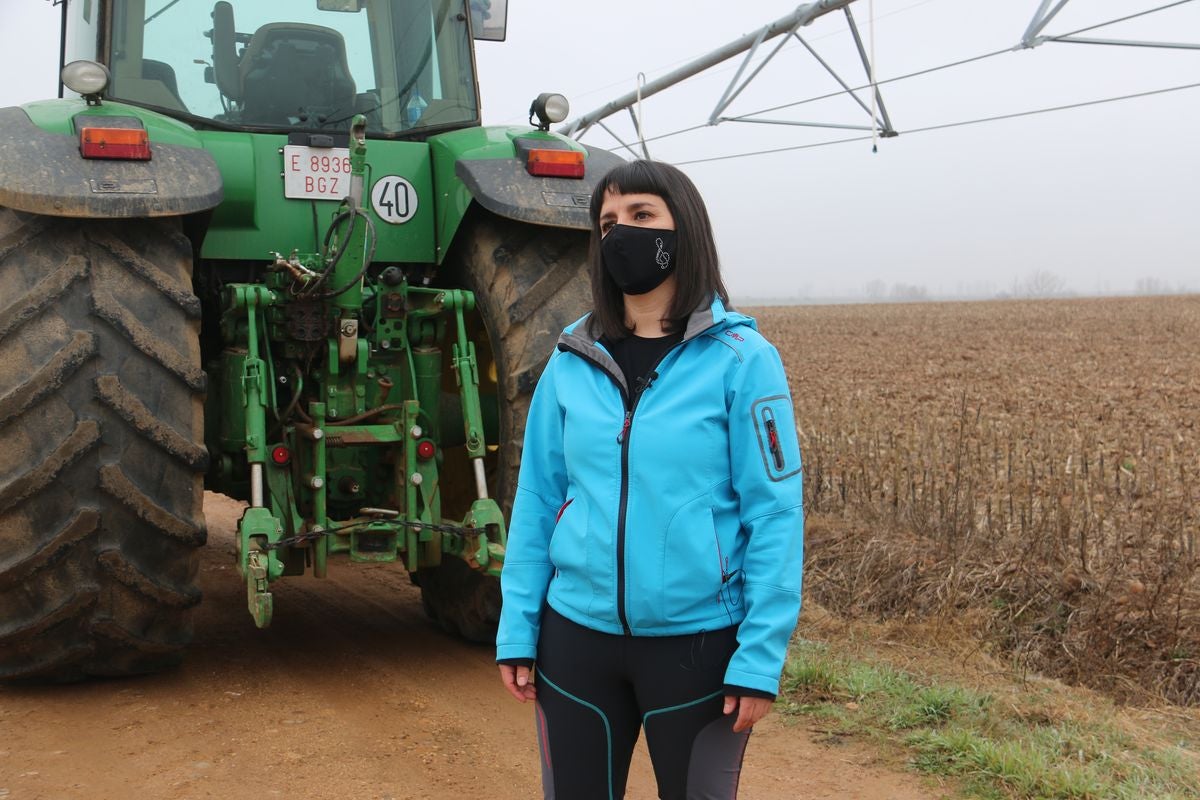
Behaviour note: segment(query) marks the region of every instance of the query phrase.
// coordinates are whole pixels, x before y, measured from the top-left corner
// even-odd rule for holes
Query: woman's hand
[[[729,695],[725,697],[723,714],[729,715],[737,709],[737,717],[733,729],[735,733],[749,730],[771,710],[773,703],[771,699],[756,697],[743,697]]]
[[[500,663],[499,668],[501,680],[506,690],[517,700],[522,703],[536,698],[536,688],[530,680],[530,668],[523,666],[516,666]]]

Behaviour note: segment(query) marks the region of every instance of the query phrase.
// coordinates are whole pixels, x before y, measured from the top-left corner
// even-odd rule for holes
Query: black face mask
[[[610,229],[601,242],[602,263],[617,285],[624,294],[635,295],[645,294],[662,284],[675,268],[676,231],[672,230],[646,228],[616,224]]]

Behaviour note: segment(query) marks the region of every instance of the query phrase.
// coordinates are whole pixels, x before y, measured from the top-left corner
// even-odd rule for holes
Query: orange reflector
[[[532,149],[528,152],[527,163],[527,170],[531,175],[576,178],[583,178],[585,174],[584,153],[580,151],[570,150],[544,149]]]
[[[110,128],[84,127],[80,133],[80,149],[84,158],[120,159],[131,160],[151,160],[151,154],[147,131],[139,128]]]

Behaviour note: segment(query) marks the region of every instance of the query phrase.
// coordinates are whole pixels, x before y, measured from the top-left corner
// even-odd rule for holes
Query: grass
[[[992,688],[974,688],[838,651],[828,645],[803,640],[794,645],[783,680],[780,704],[785,714],[818,719],[833,734],[858,736],[900,751],[915,771],[956,781],[963,796],[991,800],[1181,800],[1200,797],[1200,762],[1193,738],[1164,736],[1129,726],[1118,712],[1064,701],[1055,687],[1014,687],[997,680]]]

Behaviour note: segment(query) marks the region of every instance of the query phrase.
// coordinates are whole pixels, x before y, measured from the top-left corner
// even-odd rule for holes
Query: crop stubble
[[[806,592],[828,609],[877,617],[948,616],[976,632],[1020,666],[1129,697],[1158,696],[1181,704],[1200,704],[1200,385],[1200,296],[1043,301],[759,308],[751,310],[782,355],[792,387],[806,470],[807,549]]]

